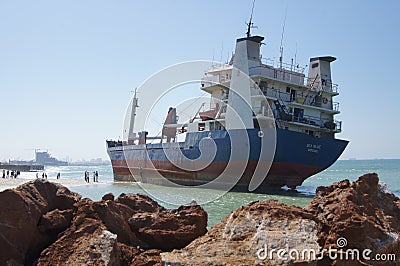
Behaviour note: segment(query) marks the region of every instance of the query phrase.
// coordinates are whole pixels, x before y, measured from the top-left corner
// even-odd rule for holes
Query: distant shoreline
[[[9,189],[15,188],[21,185],[31,181],[36,180],[36,178],[1,178],[0,176],[0,192]],[[67,187],[77,186],[90,185],[105,184],[102,182],[92,182],[88,183],[83,180],[71,179],[64,179],[60,178],[62,179],[46,179],[50,182],[60,184]]]

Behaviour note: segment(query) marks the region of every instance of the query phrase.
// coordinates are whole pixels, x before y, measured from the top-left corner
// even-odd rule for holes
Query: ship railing
[[[201,86],[203,87],[207,87],[212,86],[218,84],[229,82],[231,81],[230,77],[231,76],[227,77],[224,75],[208,75],[202,78],[201,79]]]
[[[299,65],[283,63],[282,62],[282,66],[274,66],[276,62],[272,59],[269,58],[265,59],[261,59],[260,64],[249,68],[249,76],[257,75],[276,79],[286,81],[303,86],[309,87],[310,89],[314,88],[318,88],[324,91],[329,92],[338,93],[338,84],[333,83],[332,80],[327,77],[322,77],[322,79],[309,78],[305,77],[304,73],[305,67],[299,67]]]
[[[304,91],[296,93],[296,95],[290,94],[292,93],[282,92],[278,89],[271,87],[262,87],[261,89],[265,96],[275,98],[283,102],[290,103],[294,103],[322,108],[339,112],[339,103],[335,102],[330,99],[322,97],[317,94]]]
[[[280,98],[280,90],[272,87],[261,87],[260,85],[260,89],[264,95],[264,96],[278,99]]]
[[[325,119],[317,117],[305,115],[299,116],[301,115],[283,114],[281,113],[277,110],[273,110],[274,115],[275,119],[284,121],[289,122],[293,122],[320,128],[335,132],[341,132],[342,130],[342,121],[335,120],[331,119]]]
[[[121,141],[116,141],[108,140],[106,141],[109,148],[114,147],[116,147],[123,146],[123,142]]]
[[[266,106],[262,106],[260,107],[254,107],[252,108],[253,112],[255,115],[259,115],[272,118],[274,116],[271,108],[269,108]]]
[[[263,64],[267,66],[273,67],[277,69],[285,69],[285,70],[299,73],[303,74],[306,68],[306,66],[301,66],[298,64],[293,63],[295,62],[288,63],[282,62],[282,63],[274,59],[270,58],[261,58],[262,65]]]
[[[330,91],[325,88],[328,88],[332,91],[330,92],[338,93],[338,84],[333,83],[330,81],[326,81],[324,85],[323,83],[323,90],[326,91]]]
[[[340,132],[342,127],[342,121],[335,120],[329,119],[324,119],[317,117],[305,115],[301,115],[283,114],[278,111],[279,110],[273,110],[276,119],[278,120],[282,120],[288,122],[293,122],[308,125],[319,128],[329,130],[329,131]]]
[[[218,76],[210,75],[208,75],[202,78],[201,79],[201,83],[203,87],[212,86],[213,85],[219,82],[219,80]],[[204,86],[203,85],[204,83]]]
[[[330,99],[317,94],[311,94],[307,92],[296,93],[296,95],[293,95],[289,93],[282,93],[281,91],[281,98],[284,98],[286,103],[287,102],[294,103],[311,106],[317,107],[330,110],[337,112],[339,111],[339,106],[340,106],[339,102],[336,102]]]
[[[311,89],[322,89],[322,91],[329,92],[333,93],[338,94],[338,84],[333,83],[331,79],[326,78],[326,77],[321,80],[321,79],[312,78],[307,77],[305,80],[307,85],[305,85]]]
[[[305,78],[304,74],[294,71],[289,70],[282,68],[275,68],[271,66],[265,65],[260,63],[260,65],[254,66],[249,68],[249,76],[258,76],[280,80],[295,84],[297,85],[304,86],[304,78]]]

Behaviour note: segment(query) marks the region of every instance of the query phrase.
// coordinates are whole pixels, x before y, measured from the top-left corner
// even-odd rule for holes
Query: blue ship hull
[[[185,142],[161,144],[124,145],[120,142],[108,141],[108,153],[111,159],[115,181],[137,181],[164,185],[168,184],[158,177],[157,172],[168,180],[181,185],[200,185],[212,181],[220,175],[227,166],[229,159],[234,166],[237,155],[231,154],[230,136],[237,134],[244,134],[243,130],[220,131],[216,130],[191,133],[187,133]],[[261,184],[254,192],[261,192],[268,191],[272,188],[287,186],[293,188],[302,184],[305,179],[327,168],[337,160],[347,146],[348,141],[331,138],[316,138],[302,133],[281,129],[276,129],[276,146],[272,164],[270,168],[265,170],[258,178],[264,178]],[[244,145],[237,150],[250,148],[249,156],[245,163],[245,169],[238,182],[234,185],[233,190],[242,191],[248,191],[248,186],[260,159],[261,139],[258,135],[260,129],[247,129],[248,143],[244,141],[238,145]],[[198,171],[191,171],[183,170],[174,165],[171,161],[178,163],[182,161],[183,156],[191,160],[195,160],[201,155],[200,148],[200,140],[210,138],[215,142],[217,151],[213,160],[207,167]],[[203,145],[203,152],[207,153],[208,145]],[[168,159],[164,149],[170,149]],[[215,188],[219,188],[217,183]]]

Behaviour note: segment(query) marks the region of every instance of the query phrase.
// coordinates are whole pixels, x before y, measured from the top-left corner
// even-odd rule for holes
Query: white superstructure
[[[201,127],[194,125],[190,126],[191,131],[196,131],[196,128],[210,128],[208,124],[217,121],[223,126],[229,125],[229,112],[226,113],[226,104],[233,103],[238,106],[229,93],[231,81],[236,78],[232,71],[232,62],[239,66],[248,67],[248,72],[244,70],[261,90],[264,96],[251,92],[252,116],[260,121],[273,115],[279,128],[305,133],[315,137],[334,137],[334,134],[341,131],[341,122],[334,119],[334,115],[339,114],[339,104],[332,99],[338,95],[338,86],[332,82],[330,64],[335,61],[334,57],[328,56],[311,58],[307,77],[305,77],[304,69],[294,65],[280,64],[277,68],[261,59],[260,48],[263,37],[257,36],[238,39],[236,51],[240,48],[240,56],[247,55],[247,60],[234,56],[229,65],[221,65],[208,71],[202,79],[201,89],[211,94],[211,109],[216,114],[215,119],[204,119],[200,121]],[[242,115],[247,117],[247,122],[251,121],[248,110],[244,107],[237,110],[245,110]],[[247,128],[258,127],[261,125],[246,125]],[[267,108],[265,98],[271,108]]]

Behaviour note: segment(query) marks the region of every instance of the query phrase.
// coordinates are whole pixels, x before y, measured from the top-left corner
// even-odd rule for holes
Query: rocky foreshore
[[[206,233],[207,219],[207,213],[198,205],[183,206],[174,210],[166,209],[147,196],[139,194],[121,194],[116,200],[112,194],[104,195],[101,201],[95,202],[71,191],[60,185],[39,179],[20,186],[15,189],[6,190],[0,193],[0,265],[139,265],[161,265],[160,251],[169,251],[184,247],[196,238]]]
[[[198,205],[192,204],[173,210],[166,209],[147,196],[139,194],[121,194],[116,200],[112,194],[103,195],[102,200],[97,202],[84,198],[60,185],[40,179],[0,193],[0,265],[188,265],[393,265],[400,264],[400,200],[380,184],[376,174],[366,174],[353,183],[346,180],[324,187],[318,188],[314,199],[304,208],[287,205],[274,201],[253,202],[236,210],[207,232],[207,213]]]
[[[180,265],[400,265],[400,199],[387,190],[385,186],[379,183],[377,174],[365,174],[353,183],[346,180],[333,184],[327,187],[319,187],[314,198],[304,209],[280,203],[272,200],[260,202],[254,202],[240,208],[230,214],[220,223],[216,225],[205,235],[196,239],[183,249],[161,254],[163,261],[175,266]]]

